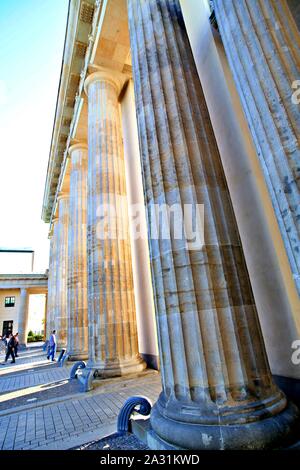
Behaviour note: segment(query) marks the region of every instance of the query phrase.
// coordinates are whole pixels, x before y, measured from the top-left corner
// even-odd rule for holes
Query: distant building
[[[0,264],[1,268],[0,279],[0,335],[19,332],[20,345],[26,345],[29,326],[29,313],[30,295],[43,294],[46,298],[35,299],[35,309],[39,310],[39,315],[35,314],[40,326],[42,317],[46,318],[44,310],[47,303],[48,279],[48,273],[42,274],[33,272],[34,252],[32,249],[16,249],[0,248]]]

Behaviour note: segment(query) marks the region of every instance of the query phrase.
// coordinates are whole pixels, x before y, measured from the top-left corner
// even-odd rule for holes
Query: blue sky
[[[54,116],[62,57],[67,16],[68,0],[0,0],[0,173],[0,247],[32,247],[36,252],[35,270],[41,271],[48,267],[49,243],[47,239],[48,227],[41,219],[41,212],[45,180]]]

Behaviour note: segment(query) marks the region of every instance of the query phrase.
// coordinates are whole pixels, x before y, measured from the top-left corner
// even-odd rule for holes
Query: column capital
[[[74,144],[69,147],[68,152],[68,153],[71,158],[72,153],[77,150],[88,150],[88,146],[86,142],[82,142]]]
[[[121,73],[117,71],[109,69],[100,68],[95,72],[91,73],[86,79],[84,85],[84,89],[86,94],[88,94],[88,89],[91,84],[97,81],[101,82],[105,82],[111,84],[116,90],[117,94],[119,94],[125,82],[128,77]]]

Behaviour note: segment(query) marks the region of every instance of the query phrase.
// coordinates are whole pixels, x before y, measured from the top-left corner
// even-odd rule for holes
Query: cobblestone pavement
[[[46,368],[48,370],[35,372],[31,370],[32,371],[20,371],[6,378],[5,375],[0,377],[0,394],[6,392],[35,386],[49,383],[65,379],[69,377],[69,370],[66,368],[54,368],[50,369]]]
[[[146,395],[150,400],[155,401],[160,391],[161,387],[159,374],[155,371],[148,370],[136,377],[119,378],[96,382],[94,390],[87,393],[82,393],[77,380],[69,381],[70,365],[62,368],[45,360],[45,353],[41,349],[21,354],[17,363],[1,366],[0,371],[0,450],[25,449],[66,449],[81,445],[103,437],[114,431],[118,413],[125,400],[132,395]]]

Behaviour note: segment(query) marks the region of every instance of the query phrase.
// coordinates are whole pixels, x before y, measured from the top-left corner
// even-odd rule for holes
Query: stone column
[[[55,242],[57,247],[56,254],[56,279],[55,302],[55,308],[54,329],[56,330],[57,344],[57,349],[59,350],[67,347],[67,279],[68,257],[68,231],[69,209],[69,194],[63,193],[58,196],[58,215],[57,232]]]
[[[87,290],[87,237],[86,233],[87,191],[87,165],[88,149],[86,144],[77,144],[69,147],[69,152],[71,161],[70,178],[70,203],[69,222],[68,245],[68,281],[67,285],[68,291],[68,340],[67,338],[69,360],[80,360],[87,359],[88,355],[88,313]]]
[[[293,83],[299,79],[300,57],[300,36],[287,4],[285,0],[246,1],[222,0],[214,0],[217,19],[226,52],[261,164],[269,191],[289,260],[295,283],[300,295],[300,177],[300,139],[300,121],[299,104],[292,99]]]
[[[48,284],[48,306],[47,311],[48,311],[47,334],[47,339],[49,339],[50,335],[55,327],[55,319],[57,311],[57,276],[59,264],[58,263],[59,234],[59,230],[58,217],[52,218],[52,231],[50,245],[49,273]]]
[[[25,288],[21,288],[20,291],[20,301],[18,313],[18,326],[19,340],[20,346],[26,347],[27,345],[28,327],[28,322],[29,312],[28,308],[29,298],[28,290]]]
[[[152,430],[148,442],[152,448],[217,449],[265,448],[274,446],[290,432],[297,410],[288,404],[285,397],[272,381],[250,283],[230,198],[203,93],[192,55],[178,0],[152,0],[146,1],[128,0],[128,6],[135,93],[145,195],[148,213],[149,233],[155,233],[155,220],[152,216],[153,204],[173,206],[196,208],[196,204],[204,204],[204,242],[203,246],[189,244],[184,232],[181,240],[170,228],[169,238],[150,239],[151,262],[159,340],[163,390],[151,413]],[[161,227],[169,227],[167,212],[163,212]]]
[[[125,171],[118,99],[119,81],[113,74],[104,71],[94,73],[87,78],[85,88],[88,95],[88,223],[87,231],[88,247],[88,277],[89,357],[88,368],[96,369],[98,375],[104,377],[121,375],[142,370],[145,366],[138,352],[130,242],[128,228],[128,214],[125,179]]]
[[[48,307],[48,293],[45,293],[45,299],[44,316],[44,340],[47,340],[47,335],[48,323],[47,319]]]
[[[54,308],[55,286],[55,244],[54,227],[58,219],[52,219],[52,233],[49,235],[50,239],[49,265],[48,282],[48,294],[47,311],[46,334],[46,340],[49,339],[51,332],[54,327]]]

